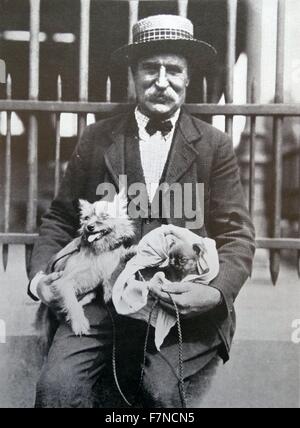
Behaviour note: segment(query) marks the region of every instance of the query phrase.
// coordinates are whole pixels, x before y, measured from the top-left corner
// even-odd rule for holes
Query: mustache
[[[174,101],[174,96],[173,98],[170,94],[160,93],[152,93],[154,94],[149,94],[148,97],[149,101],[153,101],[162,100],[166,102],[170,102]]]

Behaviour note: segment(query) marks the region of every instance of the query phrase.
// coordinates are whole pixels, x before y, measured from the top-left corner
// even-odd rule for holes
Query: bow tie
[[[170,133],[173,127],[171,120],[163,121],[156,119],[150,119],[145,129],[150,136],[154,135],[157,131],[160,131],[161,132],[163,136],[165,136]]]

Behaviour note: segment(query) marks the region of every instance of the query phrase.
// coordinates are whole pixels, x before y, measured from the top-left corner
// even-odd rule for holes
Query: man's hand
[[[47,275],[43,275],[38,283],[36,291],[39,298],[44,304],[50,307],[51,307],[55,306],[56,298],[51,288],[52,283],[56,281],[61,278],[63,272],[55,272]]]
[[[187,318],[199,315],[209,311],[221,303],[222,297],[221,292],[212,287],[206,285],[196,284],[189,282],[177,283],[166,284],[162,286],[150,283],[149,288],[152,295],[160,298],[160,304],[165,310],[174,314],[174,306],[167,292],[171,294],[173,299],[177,306],[180,314]]]
[[[175,237],[175,238],[184,242],[191,243],[195,242],[195,234],[188,229],[180,227],[171,224],[169,225],[163,225],[161,228],[165,236],[171,235]],[[199,241],[203,238],[199,237]]]
[[[56,294],[54,294],[51,285],[56,281],[60,279],[63,273],[64,272],[55,272],[48,275],[43,276],[38,283],[37,288],[37,294],[40,300],[46,305],[50,307],[55,311],[59,311],[61,307],[61,303],[58,299]],[[90,292],[82,297],[82,299],[79,298],[81,306],[87,305],[93,301],[96,296],[96,292]]]

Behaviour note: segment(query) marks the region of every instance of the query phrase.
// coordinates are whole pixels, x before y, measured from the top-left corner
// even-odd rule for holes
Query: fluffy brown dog
[[[63,271],[62,276],[50,286],[56,297],[60,311],[71,325],[73,332],[77,335],[87,334],[90,328],[89,321],[85,316],[83,308],[77,299],[77,295],[84,295],[102,286],[104,302],[108,302],[111,298],[113,284],[111,280],[113,274],[121,264],[130,259],[135,253],[135,247],[130,247],[134,234],[133,224],[127,215],[127,201],[125,196],[121,193],[115,197],[113,202],[100,201],[93,204],[83,200],[79,200],[81,213],[80,217],[81,227],[79,232],[81,237],[79,251],[69,257],[58,262],[55,266],[55,271]],[[46,316],[42,313],[47,309],[43,304],[39,316],[38,324]]]

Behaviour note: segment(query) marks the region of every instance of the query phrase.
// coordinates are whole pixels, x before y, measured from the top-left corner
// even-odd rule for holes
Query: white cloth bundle
[[[157,268],[158,272],[154,275],[151,281],[161,285],[169,282],[165,277],[163,272],[159,272],[159,268],[163,268],[169,265],[169,261],[168,256],[171,246],[181,241],[176,235],[182,236],[184,232],[184,239],[191,244],[200,244],[204,246],[206,250],[206,262],[208,266],[208,270],[203,274],[195,275],[190,275],[184,278],[183,282],[194,282],[196,287],[198,283],[207,285],[219,274],[219,261],[215,241],[209,238],[203,238],[195,234],[188,230],[171,225],[165,225],[148,233],[140,242],[137,248],[137,254],[129,261],[117,280],[113,288],[113,303],[117,312],[122,315],[127,315],[137,319],[148,321],[150,312],[152,305],[149,296],[148,282],[144,282],[136,279],[134,274],[146,268],[153,267]],[[152,317],[151,323],[155,329],[155,343],[158,350],[159,350],[170,330],[176,323],[175,316],[168,314],[159,305]]]

